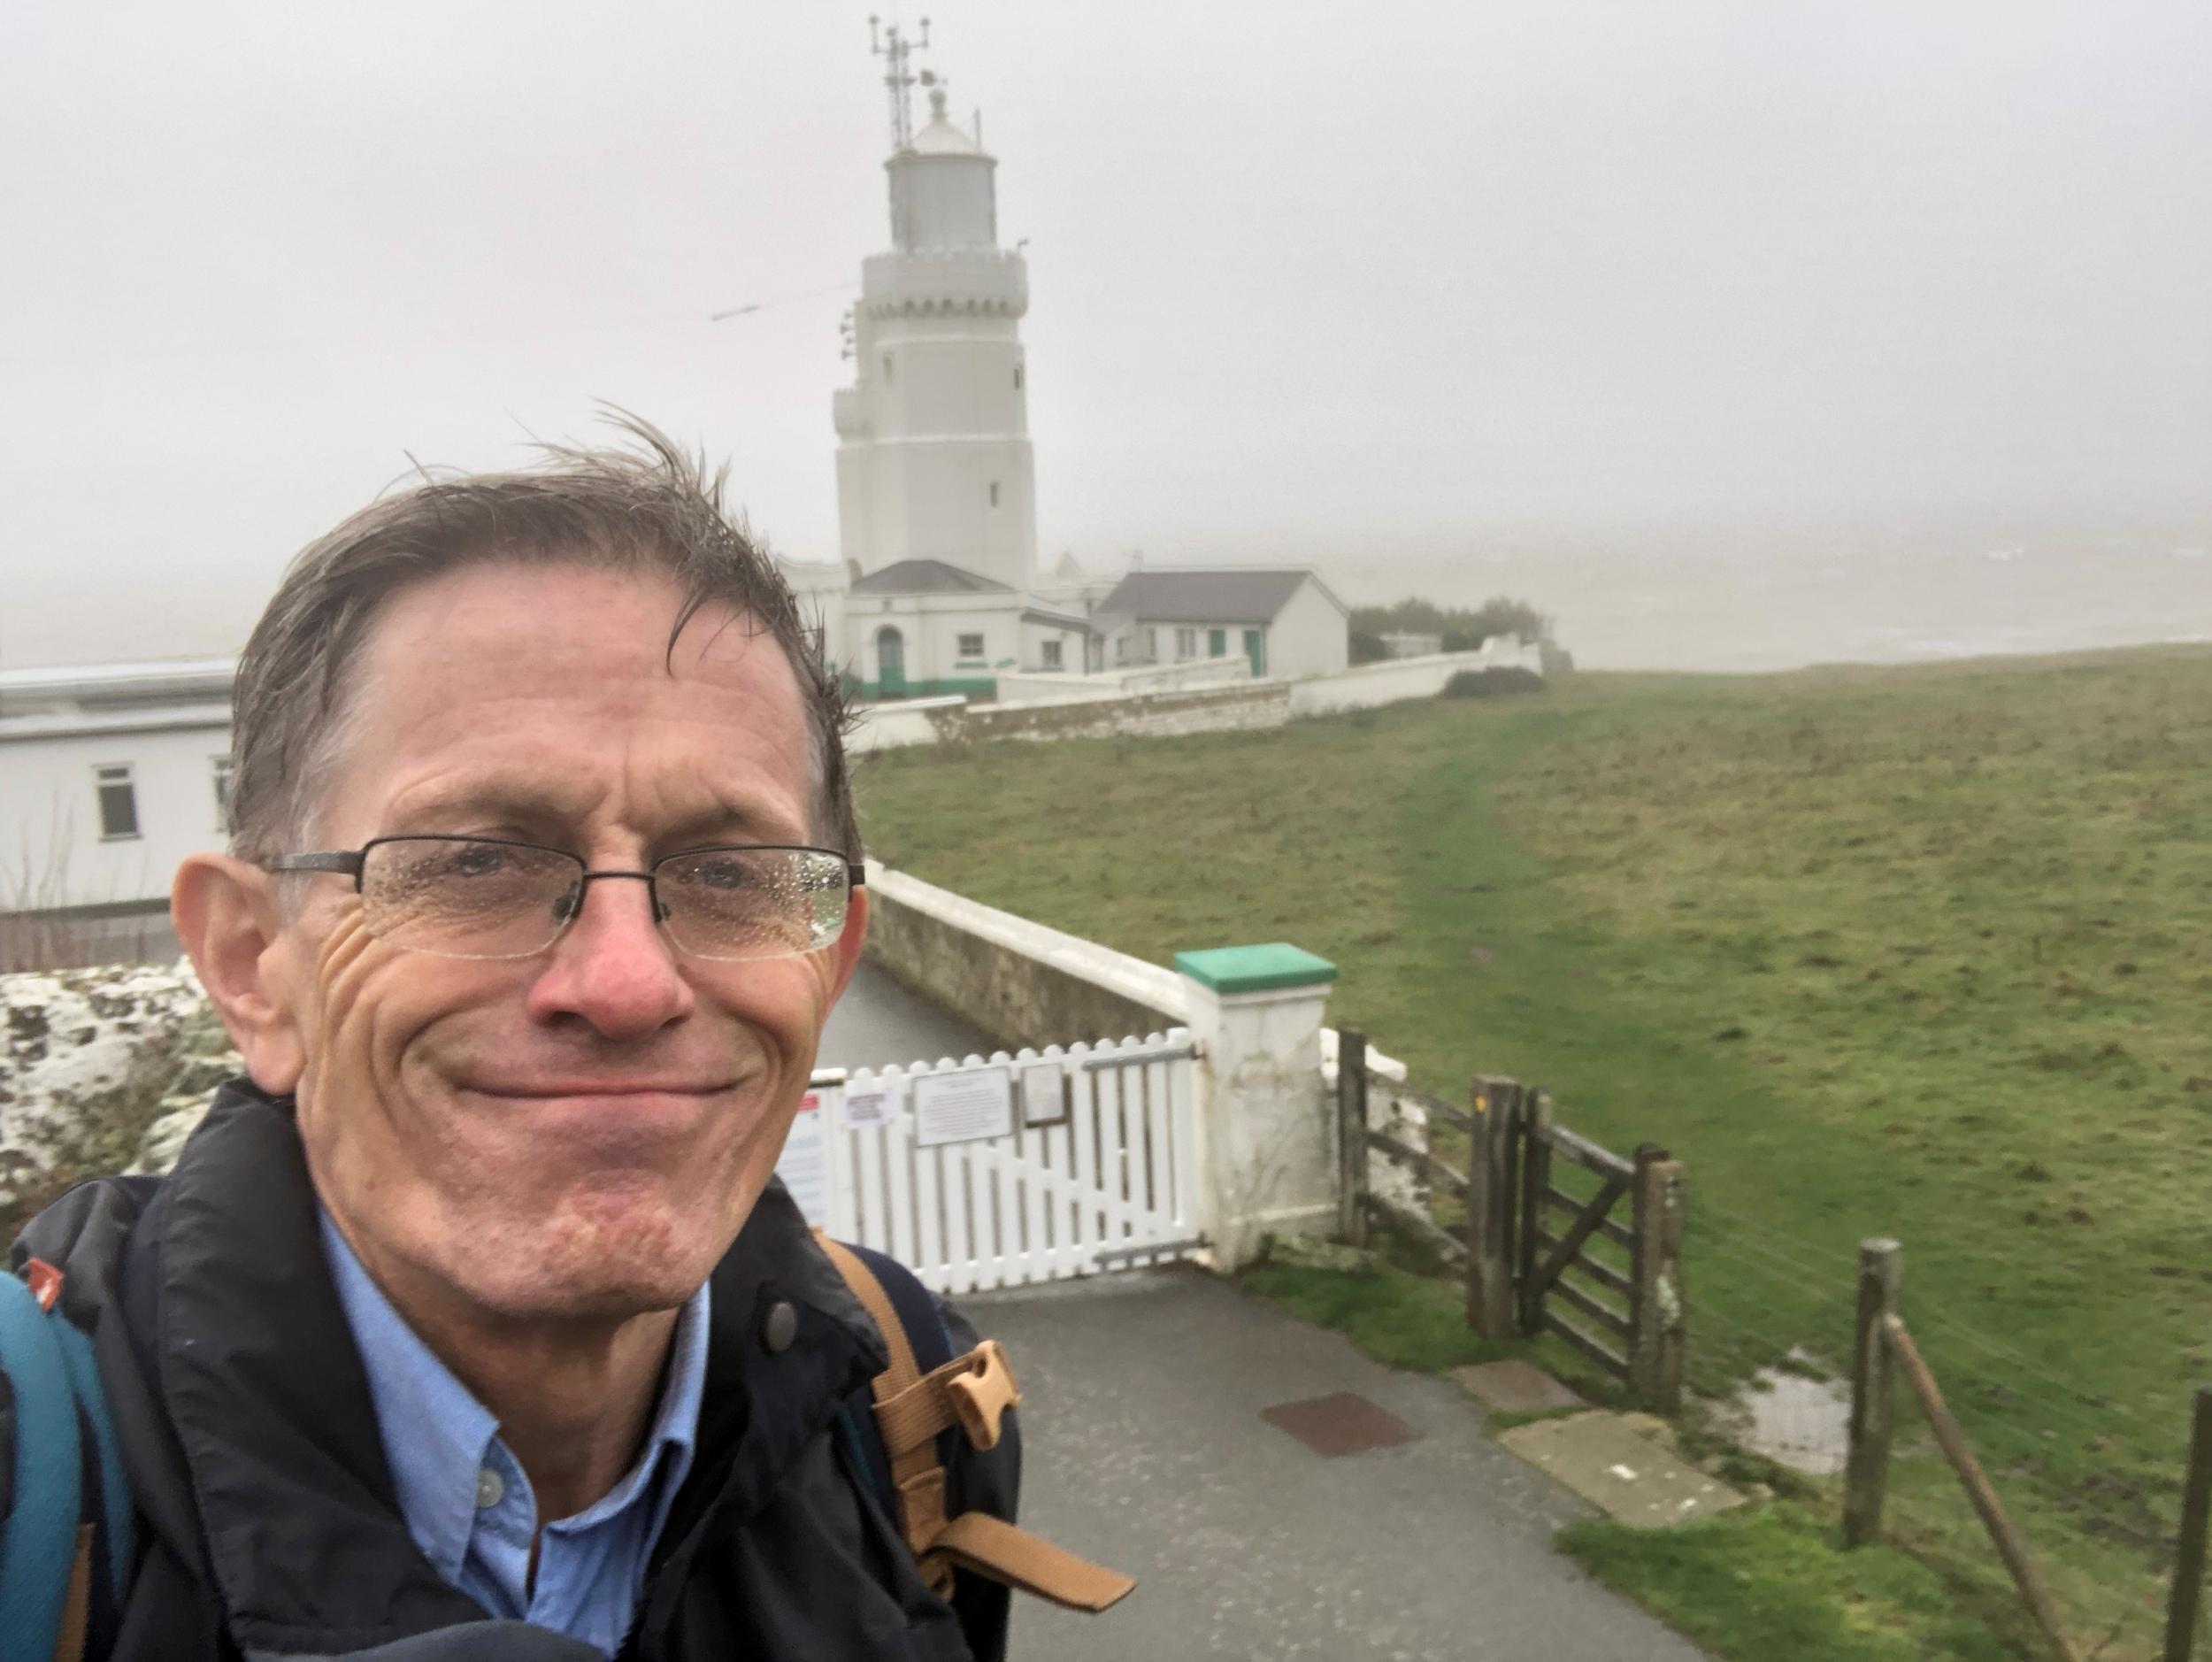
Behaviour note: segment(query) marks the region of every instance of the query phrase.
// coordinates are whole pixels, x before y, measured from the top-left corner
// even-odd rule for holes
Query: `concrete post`
[[[1334,1229],[1338,1210],[1338,1128],[1333,1104],[1323,1091],[1319,1037],[1333,965],[1286,943],[1179,953],[1173,962],[1185,981],[1192,1035],[1200,1048],[1198,1124],[1204,1227],[1217,1269],[1229,1273],[1252,1260],[1263,1233],[1326,1235]]]

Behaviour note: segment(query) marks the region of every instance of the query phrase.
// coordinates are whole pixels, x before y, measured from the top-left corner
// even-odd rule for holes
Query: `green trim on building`
[[[1219,993],[1227,994],[1325,984],[1336,979],[1336,966],[1326,959],[1290,944],[1279,943],[1176,953],[1173,961],[1175,969]]]
[[[905,680],[895,687],[892,695],[887,697],[879,683],[862,681],[852,684],[858,696],[867,702],[881,702],[892,705],[913,698],[960,695],[973,699],[996,697],[995,676]]]

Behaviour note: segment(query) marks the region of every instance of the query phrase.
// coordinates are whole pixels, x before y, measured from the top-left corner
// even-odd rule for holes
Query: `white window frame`
[[[141,839],[144,832],[135,788],[134,765],[127,763],[95,765],[96,809],[99,817],[101,843]],[[119,785],[127,792],[131,827],[126,831],[110,831],[105,793]]]
[[[986,635],[982,633],[964,634],[956,635],[956,657],[961,659],[978,659],[987,657]]]
[[[1064,668],[1062,640],[1055,638],[1041,642],[1042,667],[1048,670],[1060,670]]]
[[[1176,662],[1194,661],[1198,656],[1198,630],[1194,627],[1178,627],[1175,632]]]

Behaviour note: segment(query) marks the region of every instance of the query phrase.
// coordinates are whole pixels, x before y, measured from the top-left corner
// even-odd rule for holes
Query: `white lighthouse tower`
[[[1033,451],[1026,427],[1025,365],[1018,325],[1028,304],[1025,263],[1020,252],[998,246],[994,158],[981,148],[979,116],[973,133],[956,128],[946,116],[946,87],[930,71],[910,72],[910,52],[927,44],[927,20],[915,41],[893,26],[878,35],[871,19],[874,51],[887,61],[894,148],[887,162],[892,246],[864,260],[862,294],[847,324],[856,380],[834,396],[841,552],[863,578],[903,561],[938,562],[1025,595],[1034,587],[1036,540]],[[928,91],[930,119],[913,130],[910,89],[918,83]]]

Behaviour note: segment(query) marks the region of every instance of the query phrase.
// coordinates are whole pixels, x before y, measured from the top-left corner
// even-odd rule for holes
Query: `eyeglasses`
[[[518,841],[477,836],[397,835],[373,839],[357,850],[287,854],[261,862],[272,873],[335,873],[351,876],[363,900],[365,926],[373,936],[406,950],[462,959],[524,958],[548,949],[581,910],[588,884],[610,878],[644,881],[656,920],[678,949],[695,957],[723,962],[795,956],[830,946],[842,935],[854,889],[864,881],[864,868],[837,851],[803,846],[741,845],[699,848],[664,856],[644,870],[592,870],[584,859],[565,850]]]

